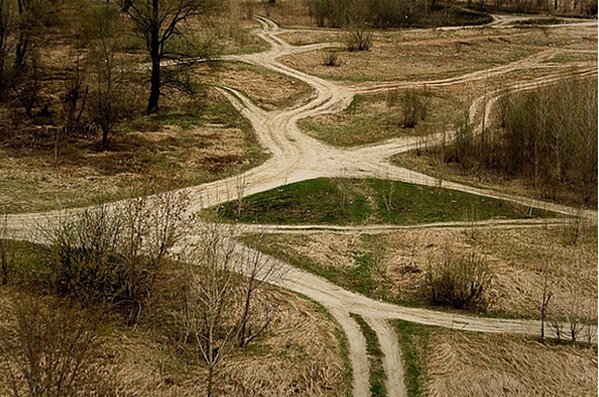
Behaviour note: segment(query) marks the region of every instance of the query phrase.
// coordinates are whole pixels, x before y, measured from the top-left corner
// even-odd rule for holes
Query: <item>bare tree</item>
[[[7,70],[6,70],[9,54],[11,50],[10,36],[14,29],[14,10],[12,1],[8,0],[0,0],[0,102],[4,101],[7,90]]]
[[[545,264],[542,269],[543,279],[543,287],[542,298],[540,303],[541,327],[541,341],[545,341],[545,326],[547,318],[547,314],[548,308],[553,296],[553,291],[552,284],[550,279],[549,268],[548,264]],[[559,328],[557,331],[558,339],[559,337]]]
[[[230,309],[234,303],[235,265],[234,258],[235,244],[232,239],[225,240],[222,235],[214,225],[205,229],[201,240],[191,246],[191,260],[188,268],[187,285],[184,297],[184,331],[186,341],[191,342],[202,360],[206,363],[208,371],[207,382],[207,396],[211,397],[214,392],[214,380],[216,371],[230,347],[230,343],[236,332]]]
[[[125,94],[125,87],[127,68],[125,64],[117,55],[123,47],[124,30],[118,14],[118,10],[107,4],[93,9],[90,15],[85,19],[83,31],[90,48],[90,56],[91,70],[93,71],[90,113],[93,121],[100,128],[102,135],[101,145],[102,150],[106,150],[108,145],[108,138],[116,121],[124,114],[127,107],[126,100],[132,96]]]
[[[236,347],[243,348],[265,332],[277,305],[270,299],[259,299],[259,291],[264,290],[269,283],[282,276],[276,262],[269,260],[258,251],[241,246],[234,238],[233,230],[214,224],[202,226],[200,235],[189,246],[186,254],[188,259],[187,282],[183,302],[183,329],[185,342],[191,343],[197,355],[206,364],[208,371],[206,388],[208,397],[214,395],[216,386],[215,379],[224,359]]]
[[[192,17],[206,14],[214,9],[216,2],[212,0],[119,0],[122,10],[126,12],[136,26],[136,30],[144,38],[151,61],[151,83],[147,109],[147,113],[154,113],[158,111],[159,102],[163,80],[161,73],[161,63],[166,57],[178,55],[186,56],[189,54],[168,54],[167,46],[173,37],[182,35],[180,25]]]
[[[11,316],[0,328],[0,374],[4,381],[0,386],[8,396],[15,397],[27,396],[34,397],[43,397],[108,396],[109,383],[97,371],[97,357],[102,344],[97,332],[98,321],[89,314],[79,309],[70,309],[59,307],[54,304],[43,304],[39,298],[20,296],[12,302]]]

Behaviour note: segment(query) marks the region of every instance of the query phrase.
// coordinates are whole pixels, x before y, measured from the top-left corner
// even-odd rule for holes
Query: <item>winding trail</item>
[[[505,91],[528,90],[564,79],[597,75],[597,63],[556,64],[544,62],[558,50],[551,49],[505,65],[456,77],[431,81],[405,81],[364,84],[349,88],[293,69],[277,61],[280,57],[325,47],[331,43],[291,46],[278,36],[285,31],[267,18],[256,17],[263,28],[256,34],[270,44],[272,49],[262,53],[224,57],[225,60],[246,62],[301,80],[315,89],[309,101],[281,110],[266,111],[258,107],[248,98],[232,88],[222,87],[221,92],[251,123],[261,145],[271,153],[271,157],[263,164],[240,175],[182,190],[191,199],[186,214],[191,214],[214,205],[288,184],[318,177],[384,178],[429,186],[437,186],[482,196],[500,199],[569,216],[581,216],[596,224],[598,214],[592,210],[581,211],[571,207],[442,180],[391,164],[389,158],[396,154],[412,150],[422,144],[421,138],[403,137],[368,146],[347,149],[331,147],[301,132],[296,124],[303,118],[341,111],[348,107],[356,94],[373,93],[398,88],[451,86],[518,71],[539,70],[544,72],[544,76],[508,85],[501,90],[488,93],[487,114]],[[485,318],[383,303],[343,289],[315,275],[302,271],[276,259],[265,256],[265,260],[276,261],[285,275],[274,284],[310,297],[327,308],[342,327],[347,335],[353,371],[353,394],[360,397],[369,395],[368,363],[364,338],[357,323],[348,314],[360,314],[377,333],[384,354],[384,366],[387,376],[388,396],[407,396],[402,374],[403,368],[397,337],[387,321],[398,319],[429,325],[469,331],[539,335],[540,322],[532,320]],[[321,232],[362,233],[378,233],[417,227],[441,228],[452,227],[493,227],[498,228],[531,227],[568,224],[572,219],[557,218],[540,220],[493,220],[473,223],[459,222],[411,226],[392,226],[386,225],[351,227],[312,225],[304,226],[268,226],[237,227],[238,231],[252,230],[273,233]],[[8,233],[15,238],[32,240],[37,238],[33,232],[43,220],[48,228],[61,218],[80,211],[76,209],[30,214],[7,215]],[[483,107],[481,97],[470,107],[470,118],[474,121],[480,120]],[[514,18],[498,17],[487,27],[504,29],[514,22]],[[452,139],[452,131],[428,136],[428,144],[440,143],[443,138]],[[570,25],[577,28],[596,27],[596,23],[583,22]],[[242,246],[236,254],[248,255],[252,250]],[[562,24],[555,29],[568,29],[569,24]],[[456,30],[464,27],[451,27],[437,30]],[[595,334],[597,329],[590,327],[587,332]]]

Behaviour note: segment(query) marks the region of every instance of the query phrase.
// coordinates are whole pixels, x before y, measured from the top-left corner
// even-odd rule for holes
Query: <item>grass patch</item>
[[[368,144],[387,139],[405,136],[423,136],[450,128],[453,120],[462,104],[457,99],[430,92],[418,93],[427,103],[427,113],[424,120],[419,120],[415,128],[402,128],[402,103],[397,103],[392,106],[388,106],[388,94],[356,95],[350,106],[341,113],[323,115],[301,120],[298,125],[308,134],[333,146],[355,146]],[[400,97],[404,92],[399,92]]]
[[[383,397],[387,396],[387,393],[384,381],[386,377],[383,368],[383,356],[377,336],[375,332],[360,315],[352,313],[350,315],[359,325],[366,340],[367,353],[369,358],[370,366],[370,388],[372,397]]]
[[[404,379],[409,397],[421,397],[425,396],[423,387],[426,377],[426,363],[423,358],[427,351],[431,332],[431,328],[429,327],[400,320],[393,322],[393,323],[398,336],[402,357],[404,363],[405,373]]]
[[[401,182],[372,179],[361,180],[320,178],[287,185],[276,189],[248,196],[244,201],[239,212],[238,202],[228,202],[216,208],[208,210],[209,214],[225,221],[249,223],[274,224],[326,224],[355,225],[374,223],[405,225],[423,223],[495,219],[517,219],[548,216],[548,212],[537,210],[530,211],[526,208],[499,200],[477,196],[452,190],[415,185]]]

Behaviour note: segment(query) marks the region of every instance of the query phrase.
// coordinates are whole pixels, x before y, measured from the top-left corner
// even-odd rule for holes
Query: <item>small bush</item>
[[[24,396],[41,397],[116,396],[114,387],[99,358],[103,343],[98,334],[98,319],[80,309],[59,307],[55,303],[42,303],[39,298],[21,296],[12,303],[9,317],[0,327],[0,395],[13,397]]]
[[[418,122],[425,119],[428,111],[428,99],[423,99],[424,95],[414,90],[406,90],[401,100],[402,108],[402,128],[415,128]]]
[[[483,308],[486,304],[484,297],[485,290],[488,288],[493,276],[485,261],[480,257],[474,254],[456,259],[449,257],[438,267],[430,267],[427,271],[428,296],[431,303],[435,305],[447,306],[459,309],[470,309]]]
[[[151,293],[157,278],[163,270],[168,250],[180,236],[180,225],[183,206],[178,200],[170,195],[156,196],[153,202],[147,199],[138,199],[119,206],[101,206],[97,208],[83,211],[72,219],[63,221],[51,237],[52,245],[51,281],[57,294],[74,298],[84,305],[105,304],[125,314],[129,323],[136,322]]]
[[[346,48],[348,52],[368,51],[371,49],[373,42],[373,37],[372,32],[367,29],[363,28],[354,28],[349,31],[346,35]]]
[[[322,61],[324,66],[334,67],[341,66],[342,62],[340,58],[339,50],[330,48],[326,49],[323,49],[321,55],[322,53]]]

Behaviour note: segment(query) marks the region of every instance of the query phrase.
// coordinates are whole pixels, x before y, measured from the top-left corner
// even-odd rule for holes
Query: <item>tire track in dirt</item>
[[[272,46],[270,50],[259,54],[225,57],[229,59],[250,63],[293,77],[310,85],[316,92],[309,102],[293,106],[289,109],[266,111],[259,108],[249,99],[235,90],[223,86],[222,93],[251,122],[259,141],[273,156],[263,164],[241,175],[178,191],[189,195],[192,203],[187,210],[189,214],[217,204],[291,183],[318,177],[382,177],[430,186],[441,186],[482,196],[497,198],[537,208],[548,208],[556,212],[574,216],[578,211],[573,208],[444,181],[406,169],[393,166],[387,161],[390,156],[417,147],[418,142],[412,138],[399,139],[357,149],[344,149],[332,148],[302,133],[296,125],[301,118],[341,111],[349,105],[356,93],[378,92],[396,88],[409,88],[429,85],[444,86],[479,80],[491,76],[532,68],[546,68],[557,72],[524,84],[531,88],[552,83],[558,78],[596,74],[596,65],[582,65],[579,71],[564,73],[559,65],[542,65],[552,53],[548,51],[496,68],[432,82],[399,82],[367,85],[355,88],[348,88],[293,69],[278,62],[280,57],[329,45],[330,43],[293,47],[277,36],[282,32],[274,22],[262,17],[257,17],[263,29],[257,34]],[[340,324],[348,337],[351,362],[354,374],[353,387],[354,396],[369,396],[368,364],[364,338],[357,323],[349,316],[350,311],[368,319],[373,326],[384,349],[387,374],[393,371],[401,378],[402,365],[396,336],[389,327],[388,320],[398,319],[429,325],[480,332],[497,332],[536,335],[540,327],[539,321],[529,320],[483,318],[430,310],[404,307],[376,301],[341,288],[321,278],[294,268],[273,258],[267,258],[277,262],[279,267],[285,270],[285,276],[275,284],[303,294],[323,304]],[[77,213],[80,209],[63,211],[53,211],[42,214],[24,214],[7,216],[8,231],[18,238],[42,241],[42,237],[32,232],[39,228],[40,220],[45,220],[45,228],[50,228],[62,217]],[[397,378],[389,382],[390,396],[403,396],[402,386]],[[513,226],[497,221],[486,221],[488,227],[533,226],[529,223],[513,221]],[[497,18],[491,27],[506,28],[508,24],[504,18]],[[471,120],[479,113],[480,99],[471,109]],[[585,211],[584,216],[596,222],[596,211]],[[373,226],[372,231],[382,230],[383,226]],[[456,30],[464,27],[455,27],[440,30]],[[596,328],[590,327],[588,332],[596,332]],[[455,223],[455,227],[470,227]],[[240,181],[245,185],[239,190]]]

